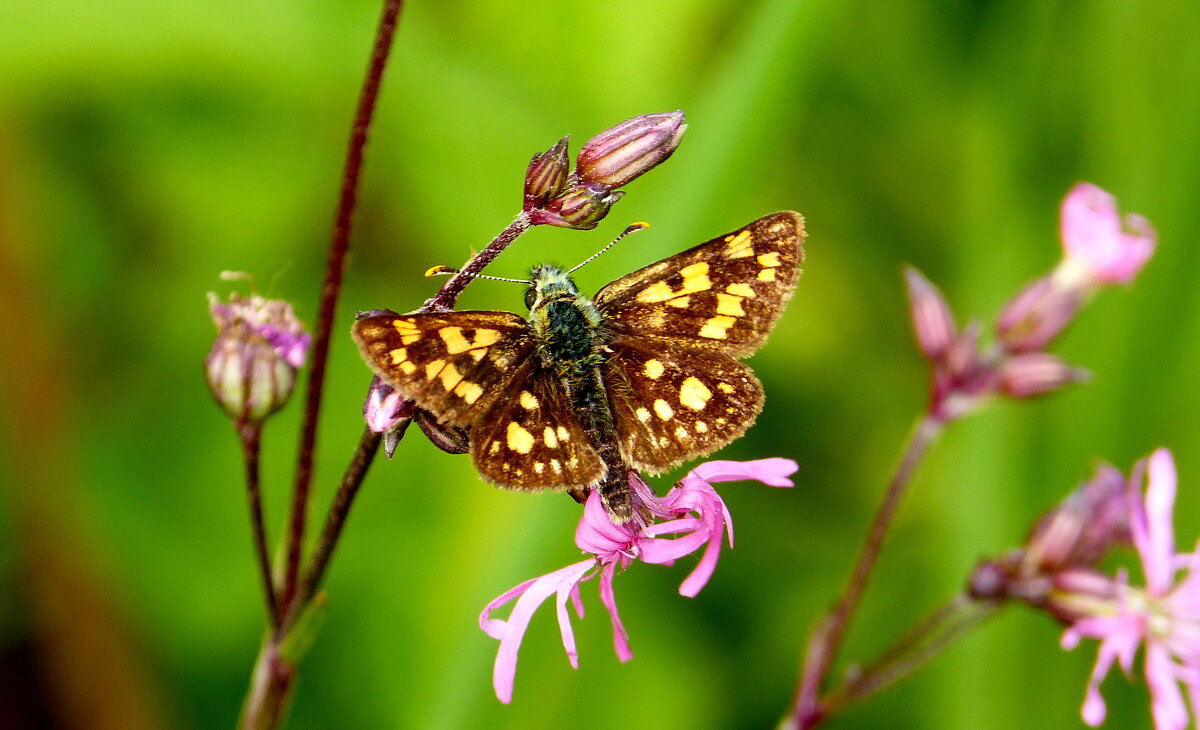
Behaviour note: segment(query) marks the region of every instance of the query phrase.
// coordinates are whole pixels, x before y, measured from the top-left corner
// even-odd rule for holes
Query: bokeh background
[[[959,589],[975,561],[1019,544],[1031,521],[1106,459],[1123,469],[1161,444],[1173,448],[1183,481],[1176,519],[1182,544],[1200,535],[1200,433],[1196,421],[1200,358],[1200,207],[1200,6],[1187,2],[916,2],[610,0],[604,3],[409,2],[381,95],[337,331],[347,333],[354,309],[415,307],[437,286],[420,275],[430,264],[459,264],[516,213],[527,159],[569,132],[574,144],[636,113],[685,109],[690,127],[675,158],[639,181],[595,233],[535,229],[498,260],[491,273],[520,276],[536,261],[578,262],[635,219],[655,226],[578,272],[584,290],[776,209],[802,210],[810,233],[806,272],[789,310],[753,364],[770,394],[757,428],[721,454],[730,458],[791,457],[801,463],[795,490],[724,485],[739,539],[697,599],[676,594],[690,566],[636,567],[617,579],[617,598],[637,657],[619,665],[594,583],[585,584],[578,672],[564,659],[551,609],[540,611],[522,649],[514,704],[501,707],[489,687],[495,645],[475,624],[482,606],[512,585],[579,559],[571,538],[579,508],[563,496],[504,493],[478,481],[465,457],[446,456],[413,434],[369,475],[328,578],[329,616],[303,668],[290,728],[772,727],[790,701],[806,631],[837,592],[924,394],[926,375],[909,336],[899,267],[909,261],[939,284],[961,318],[990,318],[1017,289],[1057,261],[1058,203],[1076,180],[1093,181],[1154,222],[1160,249],[1134,286],[1103,292],[1054,349],[1094,373],[1094,382],[1036,402],[999,404],[951,428],[920,470],[848,643],[848,658],[868,659],[897,632]],[[0,3],[0,726],[229,728],[235,721],[264,624],[233,431],[202,385],[202,362],[213,336],[204,294],[231,290],[220,270],[251,271],[266,294],[286,298],[312,323],[352,112],[379,10],[379,2],[125,0]],[[847,712],[829,727],[954,728],[1074,728],[1094,647],[1061,651],[1058,625],[1016,606],[973,633],[913,679]],[[341,333],[332,353],[314,507],[321,514],[357,438],[368,372]],[[280,537],[299,428],[297,398],[266,429],[264,463],[270,536]],[[1150,727],[1145,685],[1109,678],[1110,728]],[[521,310],[518,288],[487,281],[471,286],[461,305]]]

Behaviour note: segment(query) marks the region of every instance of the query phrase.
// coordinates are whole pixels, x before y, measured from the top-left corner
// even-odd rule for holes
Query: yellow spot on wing
[[[711,392],[697,377],[691,376],[683,381],[680,390],[680,403],[687,408],[697,411],[702,410],[712,396]]]
[[[547,447],[552,448],[557,448],[559,444],[558,440],[552,427],[546,426],[544,430],[544,441]]]
[[[686,440],[691,438],[689,433],[687,431],[683,426],[678,426],[675,430],[674,434],[678,440]]]
[[[519,402],[521,406],[527,410],[532,410],[538,408],[539,402],[537,398],[528,391],[521,391],[519,398]]]
[[[464,380],[455,387],[453,392],[464,400],[469,405],[474,404],[481,396],[483,392],[482,387],[475,383]]]
[[[736,322],[736,317],[724,315],[716,315],[707,320],[699,332],[699,336],[711,339],[725,339],[727,330]]]
[[[674,412],[670,405],[663,399],[657,399],[653,405],[655,412],[663,422],[673,417]]]
[[[776,267],[780,266],[780,258],[778,252],[772,252],[760,255],[757,258],[758,263],[764,267]]]
[[[732,394],[736,390],[733,386],[728,383],[724,382],[720,382],[717,387],[724,393],[728,394]]]
[[[672,288],[663,281],[660,280],[642,290],[636,297],[637,301],[644,303],[655,303],[664,301],[673,298],[676,294]]]
[[[765,282],[770,282],[776,280],[776,270],[773,268],[764,268],[757,274],[757,280]]]
[[[426,379],[432,379],[437,376],[440,371],[445,367],[446,361],[439,359],[428,362],[425,368]]]
[[[644,372],[646,376],[653,380],[661,377],[665,369],[662,363],[656,359],[650,359],[645,362],[644,367]]]
[[[542,462],[535,462],[533,466],[535,473],[540,475],[544,472],[545,468],[545,464]]]
[[[736,316],[744,316],[745,312],[741,304],[742,298],[730,294],[720,293],[715,294],[718,298],[717,307],[718,314]]]
[[[650,417],[650,413],[647,409],[643,407],[636,408],[635,414],[639,421],[644,422],[648,421]]]
[[[393,366],[394,365],[407,361],[407,357],[406,348],[401,347],[393,350],[389,353],[391,357]]]
[[[534,438],[530,432],[514,421],[509,423],[507,430],[507,444],[508,448],[521,454],[528,454],[532,449],[534,442]]]
[[[697,433],[705,433],[709,430],[707,424],[703,421],[695,421],[694,427]]]
[[[553,471],[557,474],[562,474],[562,467],[561,462],[557,459],[551,459],[550,464]]]
[[[441,373],[440,376],[443,386],[447,392],[453,391],[458,384],[462,381],[464,377],[457,369],[453,363],[448,363]]]
[[[745,283],[734,283],[726,286],[726,292],[733,295],[745,298],[754,298],[756,294],[753,288],[749,285]]]
[[[683,295],[667,300],[665,305],[682,309],[688,307],[690,302],[690,295]]]
[[[726,240],[728,245],[724,255],[729,259],[748,257],[754,254],[751,242],[752,235],[749,230],[743,230],[730,240],[728,237]]]
[[[566,442],[570,440],[570,435],[566,428],[559,425],[556,430],[559,441]]]
[[[410,375],[417,370],[416,366],[412,363],[408,361],[405,361],[398,364],[399,368],[405,375]]]
[[[679,273],[683,278],[680,294],[687,294],[709,290],[712,286],[708,276],[709,266],[708,262],[697,262],[681,269]]]

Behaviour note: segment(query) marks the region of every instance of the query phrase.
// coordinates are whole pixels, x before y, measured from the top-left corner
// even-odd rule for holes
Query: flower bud
[[[412,401],[405,399],[403,395],[376,375],[372,378],[362,412],[369,430],[378,433],[385,433],[394,429],[411,418],[415,410]]]
[[[995,326],[998,337],[1008,350],[1015,353],[1031,352],[1043,349],[1067,327],[1074,318],[1083,300],[1085,292],[1077,288],[1065,288],[1051,275],[1037,280],[1025,288],[1007,304],[998,317]]]
[[[641,115],[625,121],[597,135],[584,144],[577,158],[576,176],[583,181],[605,185],[612,188],[622,187],[667,159],[675,151],[687,126],[682,111]]]
[[[952,315],[940,291],[917,270],[912,267],[905,267],[904,274],[908,292],[910,314],[914,333],[918,346],[927,357],[933,360],[938,360],[946,353],[955,336],[955,328]]]
[[[588,230],[594,228],[608,213],[612,206],[624,193],[613,189],[605,185],[593,183],[578,183],[551,201],[546,206],[530,211],[530,222],[535,225],[549,225],[580,230]]]
[[[232,418],[254,424],[259,423],[283,406],[294,388],[296,371],[303,365],[311,338],[305,331],[288,303],[253,295],[246,300],[233,293],[228,303],[220,303],[215,294],[210,294],[210,310],[219,333],[205,362],[207,384],[218,403]]]
[[[1067,495],[1055,508],[1040,518],[1027,540],[1023,566],[1024,573],[1056,573],[1071,566],[1089,568],[1097,564],[1113,547],[1130,542],[1130,524],[1125,479],[1121,472],[1110,465],[1101,463],[1097,467],[1092,478]]]
[[[1090,375],[1086,370],[1072,367],[1056,356],[1045,353],[1033,352],[1016,355],[1005,361],[998,369],[999,387],[1002,392],[1013,398],[1026,398],[1051,392],[1071,383],[1085,382]]]
[[[569,137],[565,136],[545,153],[534,155],[527,170],[524,191],[524,210],[528,211],[542,207],[564,190],[568,177],[568,165],[567,145]]]
[[[470,450],[468,433],[465,429],[455,426],[441,424],[431,414],[424,410],[418,410],[414,417],[418,426],[434,446],[449,454],[465,454]]]

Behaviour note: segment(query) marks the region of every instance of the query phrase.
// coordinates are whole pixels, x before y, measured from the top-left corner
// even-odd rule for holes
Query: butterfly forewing
[[[594,299],[610,331],[666,341],[663,346],[673,345],[739,356],[748,355],[761,345],[793,291],[803,257],[803,218],[795,212],[779,212],[759,219],[744,227],[615,280],[600,291]]]
[[[641,470],[659,474],[685,460],[706,455],[736,439],[753,423],[764,401],[761,386],[749,367],[728,357],[678,348],[664,348],[657,342],[627,336],[612,343],[613,354],[606,366],[610,398],[622,454],[629,464]]]
[[[480,473],[491,481],[509,487],[523,489],[553,488],[567,486],[590,487],[603,478],[605,469],[557,382],[531,358],[522,366],[510,389],[497,400],[494,408],[471,428],[471,447],[473,460]]]
[[[533,337],[525,320],[512,313],[479,311],[367,316],[355,321],[353,335],[368,363],[387,382],[445,423],[465,427],[488,410],[500,395],[510,389],[507,385],[514,377],[533,347]]]

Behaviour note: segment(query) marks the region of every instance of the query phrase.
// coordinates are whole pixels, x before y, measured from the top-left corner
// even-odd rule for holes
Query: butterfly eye
[[[525,293],[525,304],[528,309],[532,310],[536,301],[537,295],[536,288],[531,286]]]

